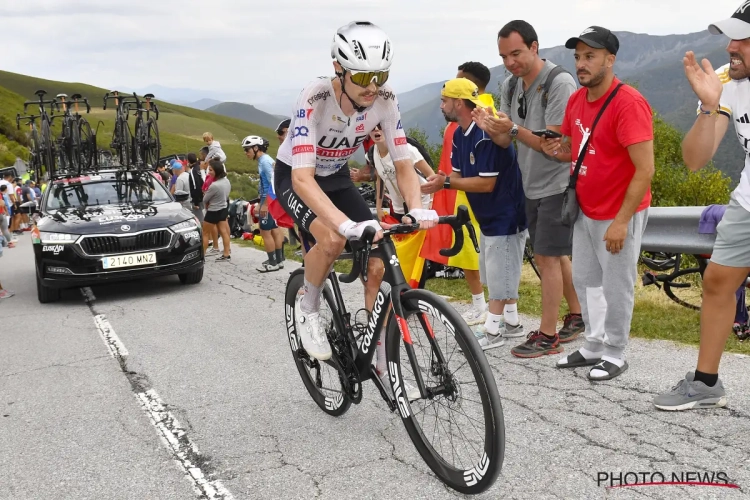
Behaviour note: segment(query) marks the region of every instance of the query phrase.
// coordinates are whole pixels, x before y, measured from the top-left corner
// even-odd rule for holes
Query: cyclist
[[[279,141],[281,144],[286,138],[291,121],[288,117],[281,122],[280,123],[275,130]]]
[[[247,136],[243,140],[241,145],[247,157],[258,162],[258,169],[260,177],[259,188],[259,223],[260,231],[268,257],[268,260],[261,263],[257,270],[263,273],[276,271],[284,268],[283,243],[285,238],[268,210],[269,195],[273,181],[273,170],[274,160],[267,152],[269,141],[259,136]]]
[[[408,208],[405,222],[418,221],[422,228],[427,229],[437,224],[438,217],[435,211],[422,208],[420,185],[407,145],[394,92],[386,83],[394,53],[390,39],[381,29],[369,22],[352,22],[338,29],[333,39],[331,53],[336,77],[315,79],[302,90],[286,138],[280,146],[275,167],[275,193],[281,205],[302,230],[311,232],[317,243],[305,256],[304,293],[297,298],[295,312],[302,344],[309,355],[320,360],[330,359],[331,348],[325,334],[319,327],[319,310],[322,288],[333,263],[344,249],[347,239],[360,238],[367,226],[376,230],[375,242],[382,237],[382,229],[353,183],[346,163],[379,122],[396,170],[397,183]],[[365,307],[371,310],[384,273],[384,264],[378,259],[371,259],[367,271],[369,279],[365,283]],[[382,342],[377,351],[379,376],[385,376],[385,350]]]

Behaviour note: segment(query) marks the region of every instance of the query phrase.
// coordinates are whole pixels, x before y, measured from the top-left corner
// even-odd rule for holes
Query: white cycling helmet
[[[252,135],[244,138],[241,146],[243,149],[255,146],[258,146],[261,151],[266,152],[269,145],[269,141],[259,136]]]
[[[339,28],[334,36],[331,49],[331,56],[345,69],[359,72],[376,71],[374,72],[388,71],[391,65],[393,57],[393,50],[391,42],[385,32],[375,25],[366,21],[355,21]]]

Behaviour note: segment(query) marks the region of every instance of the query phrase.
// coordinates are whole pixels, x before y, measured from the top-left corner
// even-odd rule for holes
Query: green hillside
[[[257,173],[257,164],[246,159],[239,142],[247,135],[260,135],[269,139],[271,146],[269,153],[274,157],[278,147],[273,130],[238,119],[164,102],[156,99],[161,114],[158,123],[162,147],[162,156],[178,153],[197,152],[203,145],[201,135],[209,130],[221,144],[227,155],[227,167],[231,172]],[[100,123],[97,135],[98,148],[108,148],[114,127],[114,111],[103,111],[103,97],[108,90],[80,83],[57,82],[8,72],[0,71],[0,132],[15,144],[27,145],[28,141],[24,133],[16,130],[15,121],[16,113],[23,111],[23,101],[36,99],[34,92],[39,89],[48,91],[47,99],[62,92],[69,95],[79,93],[88,99],[93,111],[87,118],[94,130]],[[7,157],[0,154],[0,164],[11,163],[15,158],[8,163]],[[3,143],[0,142],[0,153],[3,152]],[[59,124],[53,129],[59,133]]]

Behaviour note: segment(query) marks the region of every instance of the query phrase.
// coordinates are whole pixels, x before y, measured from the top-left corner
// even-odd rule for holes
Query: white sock
[[[480,293],[481,294],[472,295],[472,301],[473,307],[480,311],[484,311],[487,306],[486,300],[485,302],[484,292]]]
[[[381,336],[381,340],[377,341],[376,352],[377,359],[376,364],[376,369],[378,373],[381,378],[386,372],[387,368],[385,347],[384,343],[382,339],[385,335],[385,332],[382,332]]]
[[[589,350],[583,347],[582,347],[578,349],[578,351],[586,360],[599,359],[602,357],[600,353],[592,351]]]
[[[504,318],[506,323],[513,326],[517,326],[520,322],[517,311],[517,304],[506,304],[504,307]]]
[[[486,321],[484,325],[487,332],[493,335],[497,335],[500,329],[500,326],[503,319],[503,315],[498,315],[488,312]]]
[[[320,308],[320,300],[324,284],[317,286],[314,285],[305,279],[304,282],[304,288],[305,292],[300,304],[301,311],[305,313],[311,313],[318,312]]]
[[[608,356],[602,356],[601,359],[603,361],[608,361],[616,365],[621,368],[624,366],[624,359],[615,358]],[[595,368],[591,370],[590,375],[595,378],[601,377],[605,377],[609,374],[604,370]]]

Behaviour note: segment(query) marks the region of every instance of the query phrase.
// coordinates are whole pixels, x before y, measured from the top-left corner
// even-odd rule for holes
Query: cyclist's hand
[[[380,240],[383,235],[383,230],[378,221],[374,220],[370,220],[358,223],[351,220],[348,220],[339,226],[339,233],[349,240],[357,239],[361,239],[363,232],[366,227],[373,227],[376,231],[376,235],[372,242]]]
[[[414,209],[408,212],[404,217],[409,217],[412,221],[420,223],[420,229],[428,229],[433,227],[438,224],[439,216],[435,210],[427,209]]]

